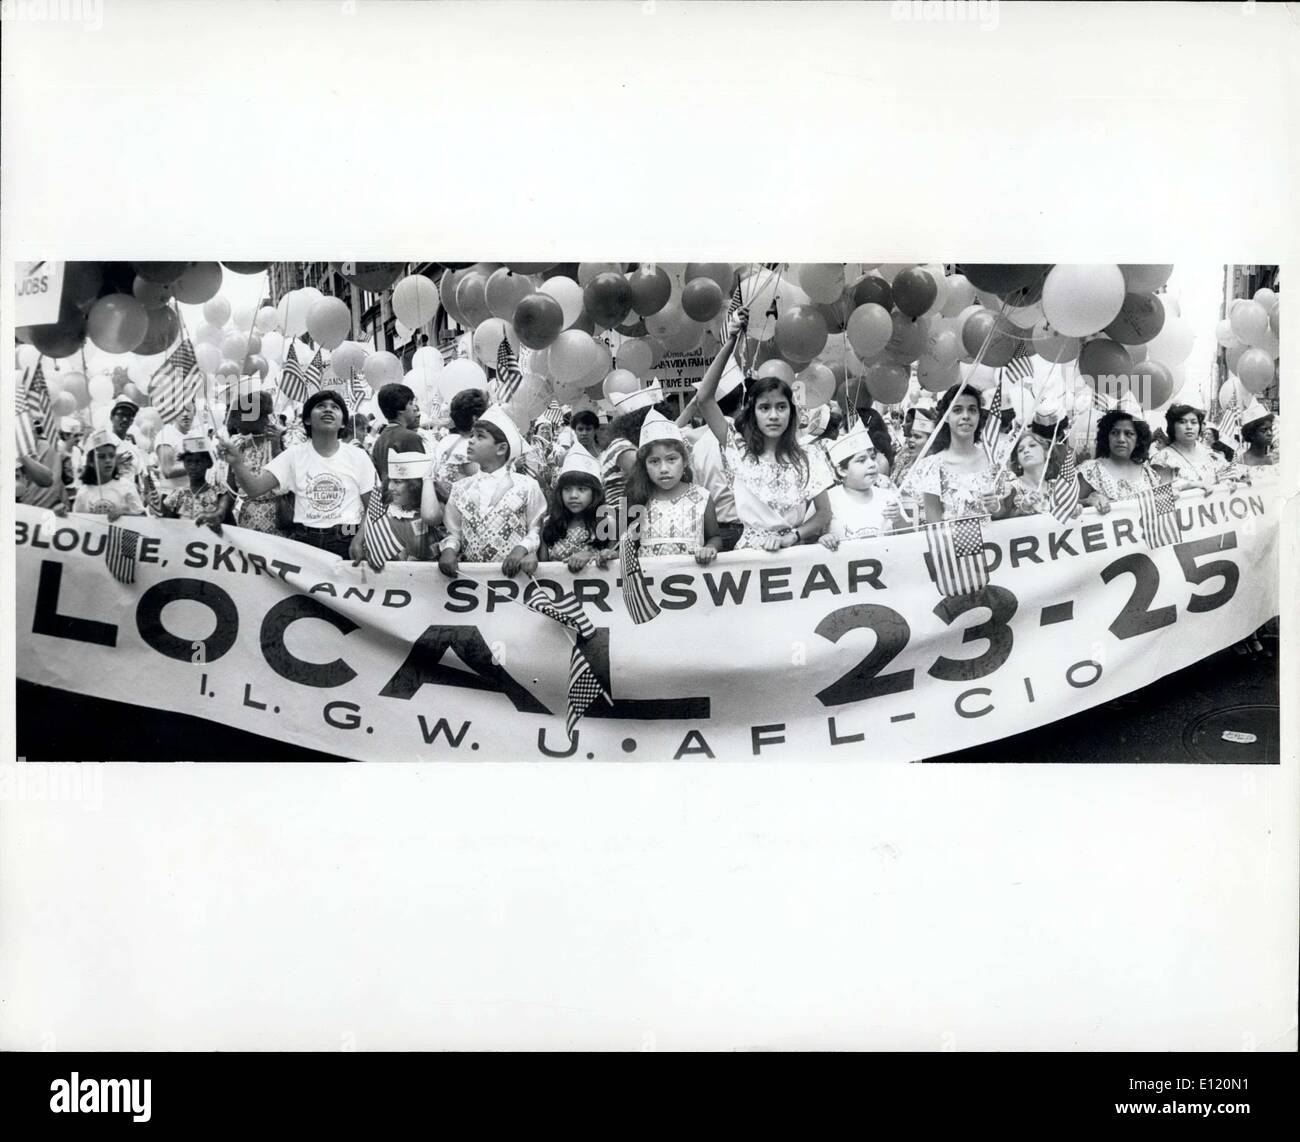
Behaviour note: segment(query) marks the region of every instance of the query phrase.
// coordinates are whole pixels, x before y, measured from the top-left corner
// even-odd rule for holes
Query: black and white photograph
[[[0,1036],[22,1122],[145,1125],[385,1127],[466,1068],[521,1052],[539,1090],[502,1076],[521,1110],[559,1098],[541,1055],[722,1054],[753,1084],[770,1055],[840,1055],[864,1073],[844,1092],[905,1114],[919,1128],[1245,1119],[1257,1128],[1287,1094],[1280,1066],[1295,1055],[1300,886],[1300,728],[1294,631],[1300,592],[1300,450],[1288,294],[1297,263],[1295,136],[1300,30],[1291,4],[562,0],[4,0],[0,112],[0,339],[5,340],[0,643]],[[793,1081],[752,1103],[771,1125],[785,1096],[807,1103]]]

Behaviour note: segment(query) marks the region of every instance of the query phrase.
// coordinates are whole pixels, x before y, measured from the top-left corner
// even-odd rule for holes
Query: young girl
[[[119,473],[117,463],[118,437],[109,429],[100,429],[90,434],[85,441],[86,463],[80,478],[82,485],[75,498],[73,512],[103,514],[111,522],[123,515],[145,515],[145,508],[133,477]]]
[[[692,554],[701,566],[713,561],[721,547],[721,539],[711,498],[706,490],[690,481],[690,455],[679,427],[652,409],[642,424],[639,447],[627,492],[630,512],[638,507],[643,509],[636,517],[641,556],[656,556]]]
[[[897,493],[889,479],[879,473],[877,448],[868,430],[860,426],[829,444],[829,456],[843,482],[830,490],[828,496],[832,514],[829,530],[819,539],[822,544],[833,551],[844,541],[876,537],[893,529],[903,518]]]
[[[622,528],[627,510],[626,484],[635,466],[642,425],[651,410],[656,409],[661,415],[668,411],[668,406],[662,403],[664,395],[661,385],[656,381],[649,386],[631,393],[616,394],[610,399],[615,407],[615,417],[609,427],[609,442],[600,454],[600,472],[610,515]]]
[[[739,309],[729,323],[726,340],[698,387],[697,404],[722,448],[726,474],[734,492],[737,512],[743,527],[736,549],[779,550],[819,536],[829,523],[830,513],[827,490],[835,482],[826,465],[809,456],[798,442],[795,406],[790,386],[781,378],[769,377],[749,382],[742,409],[734,425],[723,415],[716,399],[718,385],[747,322],[747,309]],[[808,503],[815,504],[815,511],[808,516]]]
[[[1056,457],[1049,454],[1047,443],[1031,429],[1025,429],[1014,443],[1008,464],[1014,479],[1003,485],[1003,504],[993,515],[998,519],[1049,512],[1051,495],[1054,483],[1059,477],[1059,463]],[[1076,505],[1075,516],[1081,514],[1083,508]]]
[[[606,505],[599,473],[599,462],[583,448],[574,448],[565,458],[549,500],[548,511],[541,533],[540,560],[565,561],[570,571],[575,573],[594,560],[603,568],[612,552],[613,527],[602,519]]]
[[[191,519],[200,525],[219,526],[224,517],[221,490],[207,482],[207,476],[214,463],[211,447],[206,436],[197,435],[183,438],[180,459],[189,482],[186,488],[174,490],[165,495],[162,502],[162,518]]]
[[[385,459],[389,478],[387,516],[394,535],[403,544],[404,552],[397,560],[420,561],[429,559],[429,526],[441,518],[442,510],[435,497],[426,495],[425,482],[432,475],[434,458],[421,452],[399,453],[390,451]],[[434,510],[434,519],[427,519],[421,508],[430,508]]]
[[[985,415],[977,390],[960,384],[950,388],[939,402],[938,415],[942,423],[930,454],[915,462],[907,480],[907,490],[922,496],[927,524],[967,516],[988,516],[1002,505],[993,480],[992,465],[985,451],[979,444]]]

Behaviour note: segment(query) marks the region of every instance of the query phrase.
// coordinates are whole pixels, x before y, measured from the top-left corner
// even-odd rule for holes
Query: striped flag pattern
[[[51,413],[51,401],[47,384],[44,377],[42,364],[39,359],[35,368],[26,385],[25,400],[26,408],[34,421],[39,420],[41,426],[40,435],[47,438],[52,434]]]
[[[523,374],[518,367],[517,359],[510,346],[508,339],[503,337],[498,350],[497,363],[498,398],[501,403],[508,403],[521,383]]]
[[[291,401],[301,404],[310,394],[301,365],[297,358],[295,346],[291,342],[279,379],[279,390]]]
[[[163,516],[163,506],[162,497],[152,477],[147,471],[140,475],[139,481],[144,501],[151,513],[156,516]]]
[[[1153,488],[1145,487],[1138,493],[1139,521],[1144,540],[1149,548],[1157,548],[1176,543],[1181,535],[1175,508],[1177,498],[1172,484],[1166,483]]]
[[[1032,344],[1028,339],[1018,344],[1011,360],[1001,369],[999,380],[1008,379],[1022,384],[1032,379],[1034,375],[1034,369],[1032,361]]]
[[[363,550],[366,561],[372,570],[378,572],[382,570],[384,563],[402,554],[404,549],[393,530],[380,489],[377,485],[371,491],[366,518],[363,524],[362,536]]]
[[[982,530],[979,517],[965,517],[928,525],[925,529],[933,579],[943,597],[953,597],[977,592],[987,586],[989,581],[983,550]]]
[[[991,465],[995,463],[995,455],[999,440],[1002,434],[1001,412],[1002,404],[1002,387],[999,381],[992,398],[981,436],[981,442]]]
[[[105,551],[106,565],[115,579],[124,584],[133,584],[135,580],[136,561],[139,539],[138,533],[128,528],[110,524]]]
[[[660,608],[651,595],[639,562],[639,541],[636,528],[634,524],[626,529],[621,540],[622,589],[625,606],[634,623],[640,624],[653,620],[660,612]]]
[[[353,369],[347,382],[340,386],[340,390],[348,409],[349,415],[353,415],[362,403],[371,396],[371,389],[369,383],[362,378],[358,377]]]
[[[567,592],[561,592],[557,598],[552,598],[539,588],[526,596],[523,601],[524,605],[535,612],[557,622],[576,633],[579,641],[585,641],[595,635],[596,628],[575,596]]]
[[[179,419],[184,410],[193,403],[203,382],[203,374],[197,363],[193,345],[186,335],[181,343],[156,371],[151,381],[149,392],[151,402],[165,424]]]
[[[573,739],[577,724],[598,696],[610,702],[609,696],[601,685],[590,663],[582,651],[578,642],[572,646],[568,686],[566,728],[569,738]]]
[[[544,422],[552,425],[557,428],[561,426],[563,422],[563,416],[558,402],[552,401],[547,410],[538,418],[539,422]]]
[[[319,390],[325,366],[321,350],[317,348],[313,357],[306,369],[304,376],[304,384],[309,394]]]
[[[1220,440],[1231,443],[1234,448],[1239,446],[1241,425],[1240,411],[1237,404],[1235,390],[1231,395],[1228,405],[1219,421],[1217,428]]]
[[[15,417],[16,444],[19,457],[28,457],[39,458],[41,452],[40,443],[30,414],[20,400]]]
[[[1049,496],[1049,513],[1061,524],[1066,524],[1071,518],[1080,501],[1080,489],[1074,450],[1067,445],[1066,450],[1067,456],[1059,475],[1053,484]]]

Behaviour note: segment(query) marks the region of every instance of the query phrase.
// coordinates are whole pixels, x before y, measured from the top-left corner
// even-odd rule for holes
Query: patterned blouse
[[[806,517],[808,504],[818,495],[836,482],[820,449],[807,452],[807,476],[795,464],[779,462],[775,457],[751,455],[744,438],[730,425],[722,452],[724,473],[735,495],[737,514],[744,528],[736,549],[762,548],[764,539],[800,525]]]
[[[1152,466],[1169,470],[1178,478],[1191,480],[1200,483],[1211,484],[1218,481],[1228,466],[1227,459],[1202,444],[1197,444],[1193,457],[1188,457],[1171,445],[1160,449],[1150,460]]]
[[[527,475],[501,472],[480,473],[455,483],[448,502],[445,520],[448,534],[444,544],[457,543],[461,559],[472,562],[494,562],[504,559],[518,545],[532,551],[537,551],[541,522],[545,513],[545,499],[537,482]],[[489,481],[498,488],[504,475],[509,485],[490,503],[484,503],[483,484]]]
[[[594,544],[594,536],[585,524],[578,520],[572,520],[564,535],[547,547],[547,558],[556,561],[564,561],[575,555],[582,554],[597,554],[598,550]]]
[[[233,473],[227,473],[226,485],[237,497],[234,516],[238,526],[270,534],[280,534],[277,503],[280,492],[273,491],[256,498],[247,497],[236,482]],[[260,474],[273,457],[273,441],[267,436],[241,436],[234,443],[251,475]]]
[[[649,499],[640,532],[640,553],[643,557],[693,554],[704,542],[704,526],[706,510],[710,497],[705,489],[695,484],[683,484],[684,491],[674,499]]]
[[[175,512],[177,517],[183,519],[196,519],[199,515],[217,512],[222,493],[220,489],[210,484],[205,484],[197,493],[189,488],[179,489],[171,492],[164,497],[163,504],[168,511]]]
[[[994,475],[991,468],[987,466],[976,472],[954,472],[951,465],[944,463],[945,451],[925,457],[913,465],[904,483],[904,491],[919,498],[927,493],[941,499],[945,520],[971,516],[989,517],[989,513],[983,503],[983,496],[996,490]]]
[[[1149,463],[1140,465],[1141,479],[1137,482],[1124,479],[1116,481],[1111,477],[1098,459],[1090,459],[1079,465],[1079,478],[1092,489],[1100,492],[1111,502],[1135,498],[1146,487],[1157,487],[1161,482]]]

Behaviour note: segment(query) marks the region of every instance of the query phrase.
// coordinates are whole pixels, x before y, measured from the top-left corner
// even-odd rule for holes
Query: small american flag
[[[294,346],[291,342],[279,379],[279,390],[291,401],[301,404],[310,394],[302,368],[298,360]]]
[[[41,426],[40,436],[49,437],[52,433],[51,400],[40,360],[39,359],[34,370],[26,385],[25,403],[27,411],[31,414],[33,421],[39,421]]]
[[[16,412],[15,419],[16,441],[17,449],[19,457],[29,457],[38,458],[41,452],[40,445],[30,412],[19,401],[20,405]]]
[[[324,363],[321,350],[317,348],[313,357],[306,369],[304,376],[304,384],[309,395],[321,388],[321,381],[324,371]]]
[[[1001,383],[999,382],[992,399],[981,437],[981,441],[990,464],[994,463],[998,443],[1002,433],[1001,413],[1002,401]]]
[[[517,359],[510,346],[508,339],[504,335],[498,349],[497,362],[498,399],[502,403],[508,403],[521,383],[523,374],[518,367]]]
[[[572,648],[568,687],[568,708],[566,720],[566,730],[572,741],[578,722],[596,698],[603,697],[609,702],[609,696],[601,685],[590,663],[582,651],[579,644],[575,642]]]
[[[1008,379],[1022,384],[1034,377],[1034,369],[1032,361],[1032,343],[1026,339],[1018,344],[1010,361],[1001,369],[999,380]]]
[[[639,542],[636,524],[626,528],[621,541],[622,589],[625,605],[634,623],[639,624],[653,620],[660,612],[660,608],[651,595],[639,562]]]
[[[1228,405],[1219,421],[1217,428],[1220,440],[1231,443],[1234,447],[1238,446],[1240,440],[1241,420],[1236,398],[1235,390],[1231,395]]]
[[[189,338],[185,336],[179,345],[154,374],[149,391],[151,403],[165,423],[171,423],[179,419],[186,408],[193,403],[203,382],[203,373],[197,363],[194,348]]]
[[[539,588],[523,599],[524,605],[535,612],[549,618],[574,631],[578,637],[578,641],[585,641],[595,635],[596,628],[574,595],[563,591],[557,598],[552,598]]]
[[[1144,540],[1149,548],[1157,548],[1176,543],[1181,535],[1175,507],[1177,498],[1172,484],[1166,483],[1153,487],[1144,487],[1137,496],[1140,525]]]
[[[139,539],[138,533],[128,528],[110,524],[105,551],[106,566],[115,579],[124,584],[133,584],[135,580],[136,561]]]
[[[404,547],[395,534],[384,503],[380,488],[376,485],[370,493],[369,504],[362,532],[363,550],[367,564],[376,572],[382,570],[384,563],[395,558],[403,553]]]
[[[162,497],[152,477],[147,471],[140,475],[140,484],[145,504],[153,515],[162,517],[163,511]]]
[[[739,276],[732,292],[726,315],[726,320],[723,327],[725,334],[726,326],[731,320],[743,304],[743,300]]]
[[[369,383],[362,378],[357,377],[354,368],[347,383],[342,386],[342,393],[350,415],[354,415],[360,405],[371,396],[371,389]]]
[[[1080,489],[1074,451],[1066,445],[1066,460],[1057,479],[1053,483],[1049,497],[1049,509],[1052,516],[1061,524],[1068,523],[1080,501]]]
[[[943,597],[954,597],[977,592],[989,584],[988,574],[983,551],[982,531],[979,517],[965,517],[932,524],[925,527],[933,579]]]
[[[553,401],[546,411],[538,418],[539,421],[551,424],[557,428],[563,424],[563,415],[558,402]]]

